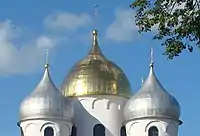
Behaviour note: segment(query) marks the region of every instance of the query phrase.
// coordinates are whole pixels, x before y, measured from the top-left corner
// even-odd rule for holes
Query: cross
[[[94,21],[94,27],[96,27],[97,23],[96,25],[97,21],[97,18],[98,14],[97,10],[98,6],[96,3],[94,6],[93,4],[93,9]]]
[[[45,55],[45,68],[48,68],[49,66],[48,62],[49,63],[48,61],[49,53],[49,49],[47,49]]]
[[[153,66],[154,62],[153,57],[153,48],[151,48],[151,52],[150,61],[150,66]]]

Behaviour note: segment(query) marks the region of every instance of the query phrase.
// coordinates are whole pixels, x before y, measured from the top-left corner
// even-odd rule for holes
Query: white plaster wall
[[[22,129],[24,136],[44,136],[44,129],[47,127],[51,126],[54,130],[54,132],[55,136],[70,136],[71,132],[71,130],[72,124],[70,122],[62,120],[55,120],[51,119],[51,120],[42,119],[39,119],[35,120],[30,120],[24,121],[20,123],[20,126]]]
[[[179,122],[173,120],[167,119],[140,119],[142,120],[137,120],[131,121],[126,124],[126,128],[127,136],[148,136],[148,132],[149,128],[153,126],[157,127],[159,132],[159,136],[177,136],[178,132],[178,130]]]
[[[77,136],[93,136],[93,127],[97,124],[102,124],[105,126],[106,132],[106,136],[120,136],[120,131],[123,121],[124,123],[123,110],[124,106],[127,101],[127,99],[122,97],[115,96],[109,95],[111,96],[95,95],[94,96],[80,97],[74,98],[75,114],[74,119],[74,123],[77,129]]]

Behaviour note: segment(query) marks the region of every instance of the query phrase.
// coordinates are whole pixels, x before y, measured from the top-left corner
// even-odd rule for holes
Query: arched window
[[[126,136],[126,129],[124,125],[121,127],[120,134],[120,136]]]
[[[148,131],[148,136],[159,136],[159,133],[157,127],[153,126],[154,127],[150,127]]]
[[[93,131],[93,136],[105,136],[105,128],[102,124],[98,124],[94,126]]]
[[[52,127],[48,127],[46,128],[45,128],[44,132],[44,136],[54,136],[54,131]]]
[[[71,136],[76,136],[77,134],[77,132],[75,131],[77,131],[75,126],[73,124],[72,129]]]

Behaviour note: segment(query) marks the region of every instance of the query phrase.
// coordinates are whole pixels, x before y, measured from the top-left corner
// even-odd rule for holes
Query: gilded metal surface
[[[157,78],[155,74],[154,75],[153,65],[151,65],[150,71],[149,75],[146,80],[143,84],[141,88],[138,93],[136,93],[133,97],[129,99],[125,107],[124,112],[125,119],[128,121],[129,120],[146,117],[161,117],[172,118],[178,120],[179,120],[180,114],[180,107],[176,99],[165,90],[160,83]]]
[[[58,90],[52,81],[50,77],[48,69],[48,65],[45,65],[45,71],[44,75],[42,79],[37,86],[33,92],[27,97],[22,101],[20,108],[20,118],[21,122],[22,120],[38,118],[54,118],[69,119],[69,120],[73,118],[73,114],[74,114],[72,103],[69,100],[69,99],[63,97],[61,93]]]
[[[65,79],[62,85],[62,89],[61,89],[64,96],[80,96],[93,94],[92,95],[98,94],[99,96],[100,94],[105,95],[117,95],[125,97],[129,97],[132,94],[131,91],[129,82],[126,76],[120,68],[112,62],[107,59],[102,53],[98,45],[97,38],[97,32],[95,29],[93,32],[93,43],[89,53],[84,59],[79,62],[73,67],[72,68],[70,72]]]

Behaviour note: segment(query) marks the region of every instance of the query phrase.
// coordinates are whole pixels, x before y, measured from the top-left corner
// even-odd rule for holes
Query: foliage
[[[188,49],[191,53],[193,50],[194,46],[200,47],[200,0],[136,0],[129,6],[132,8],[136,11],[135,20],[135,22],[139,29],[139,33],[148,32],[152,30],[153,28],[157,27],[157,32],[154,37],[154,39],[163,40],[162,46],[165,46],[165,50],[164,55],[168,55],[166,56],[170,59],[172,59],[176,56],[180,56],[179,55],[184,49]]]

